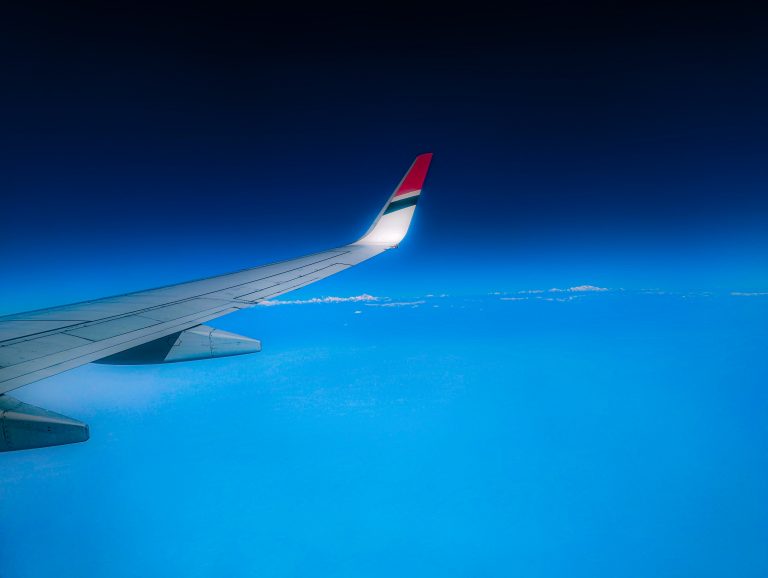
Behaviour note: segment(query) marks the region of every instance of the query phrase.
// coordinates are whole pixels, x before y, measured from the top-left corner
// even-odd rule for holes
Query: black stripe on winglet
[[[400,200],[392,201],[387,207],[384,213],[385,215],[398,210],[408,207],[416,205],[418,200],[418,195],[409,198]]]

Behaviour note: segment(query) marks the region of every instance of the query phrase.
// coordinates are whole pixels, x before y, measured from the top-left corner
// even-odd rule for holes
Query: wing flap
[[[71,418],[25,403],[6,395],[0,395],[0,452],[46,447],[87,441],[89,437],[89,430],[87,425]]]

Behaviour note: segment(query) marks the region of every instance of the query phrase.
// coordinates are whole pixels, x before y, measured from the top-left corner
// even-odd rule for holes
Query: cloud
[[[610,289],[591,285],[581,285],[579,286],[570,287],[567,291],[572,292],[603,292],[608,291]]]
[[[376,307],[417,307],[426,302],[423,300],[419,300],[417,301],[389,302],[381,303],[366,303],[367,306]]]
[[[503,301],[515,301],[532,300],[558,302],[571,301],[587,297],[589,293],[610,293],[616,295],[649,295],[672,296],[684,299],[693,298],[708,298],[717,297],[717,293],[710,291],[700,291],[682,292],[668,291],[657,289],[649,289],[629,290],[622,288],[614,289],[591,285],[579,285],[566,288],[558,288],[517,291],[513,296],[503,292],[494,292],[487,294]],[[728,295],[739,297],[768,297],[768,291],[731,291]]]
[[[610,289],[592,285],[579,285],[563,289],[555,287],[547,290],[539,289],[518,291],[517,294],[537,295],[547,293],[572,293],[595,292],[605,292],[610,291]],[[497,292],[493,294],[502,294]]]
[[[352,302],[356,303],[363,302],[372,302],[381,301],[382,298],[366,294],[347,297],[329,296],[320,298],[314,298],[302,300],[266,300],[259,303],[260,306],[296,305],[313,304],[319,304],[342,303]]]
[[[575,300],[580,298],[582,296],[576,295],[564,297],[542,297],[536,298],[544,301],[555,302],[566,302]]]
[[[550,297],[542,295],[531,295],[533,296],[519,297],[500,297],[499,299],[503,301],[527,301],[532,300],[536,301],[559,302],[566,302],[576,300],[582,298],[582,295],[570,295],[559,297]],[[566,292],[564,289],[558,292]]]
[[[318,304],[357,303],[361,303],[368,306],[387,307],[417,307],[427,302],[423,299],[411,301],[392,301],[390,297],[380,297],[367,294],[346,297],[332,296],[299,300],[266,300],[259,303],[262,306],[295,305]],[[356,310],[354,314],[361,314],[362,310]],[[447,297],[446,293],[438,296],[441,297]]]

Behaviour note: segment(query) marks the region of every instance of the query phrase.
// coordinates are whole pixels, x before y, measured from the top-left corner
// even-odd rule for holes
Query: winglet
[[[413,163],[367,232],[356,244],[397,246],[405,236],[407,232],[432,159],[432,153],[426,153],[417,156]]]

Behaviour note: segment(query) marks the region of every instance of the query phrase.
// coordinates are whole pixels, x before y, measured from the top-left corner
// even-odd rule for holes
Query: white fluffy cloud
[[[423,300],[419,300],[417,301],[389,302],[379,303],[367,303],[366,305],[374,307],[417,307],[426,302]]]
[[[382,298],[366,294],[346,297],[331,296],[301,300],[266,300],[259,303],[259,305],[264,306],[293,305],[316,304],[342,303],[353,302],[374,302],[381,301]]]
[[[332,296],[299,300],[266,300],[259,303],[261,306],[296,305],[319,304],[356,303],[361,303],[368,306],[396,308],[397,307],[417,307],[427,302],[423,299],[410,301],[393,301],[388,297],[380,297],[367,294],[346,297]],[[354,314],[359,314],[363,311],[357,310]],[[443,294],[438,297],[445,297],[448,295]]]
[[[568,293],[597,292],[603,292],[610,291],[610,289],[592,285],[580,285],[567,288],[551,288],[547,290],[539,289],[518,291],[518,294],[532,294],[555,293]],[[496,294],[501,294],[497,292]]]
[[[579,286],[570,287],[567,291],[572,292],[601,292],[608,291],[610,289],[591,285],[581,285]]]

